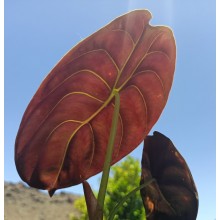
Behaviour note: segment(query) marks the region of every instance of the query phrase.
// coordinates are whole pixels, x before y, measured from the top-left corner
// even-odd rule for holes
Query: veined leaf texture
[[[120,97],[120,112],[112,162],[114,164],[132,151],[140,144],[158,119],[167,101],[173,78],[176,54],[175,41],[171,30],[167,27],[148,25],[152,15],[146,10],[135,10],[116,19],[72,48],[56,65],[44,80],[30,102],[23,116],[16,139],[15,148],[15,161],[18,172],[22,179],[33,187],[52,191],[78,184],[92,176],[102,171],[111,125],[114,106],[114,90],[118,90]]]

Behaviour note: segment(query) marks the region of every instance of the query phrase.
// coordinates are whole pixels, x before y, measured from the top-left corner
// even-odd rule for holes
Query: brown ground
[[[4,212],[5,220],[69,220],[70,213],[74,213],[77,217],[78,215],[77,211],[73,207],[73,203],[75,199],[80,197],[73,194],[69,194],[65,193],[56,194],[50,199],[49,195],[35,189],[27,187],[21,183],[16,184],[10,183],[5,182],[4,191]]]

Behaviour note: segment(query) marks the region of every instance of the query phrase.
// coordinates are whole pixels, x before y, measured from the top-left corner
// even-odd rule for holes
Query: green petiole
[[[117,129],[119,115],[120,103],[120,97],[118,92],[116,89],[113,91],[115,98],[115,103],[113,115],[112,122],[109,139],[107,149],[104,166],[99,190],[97,201],[98,202],[95,215],[94,218],[94,220],[102,220],[103,218],[104,203],[106,192],[109,176],[110,168],[111,164],[114,145]],[[101,208],[101,212],[100,210]]]

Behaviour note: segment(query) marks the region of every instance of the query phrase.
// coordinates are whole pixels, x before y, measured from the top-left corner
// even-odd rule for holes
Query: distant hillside
[[[51,198],[46,194],[41,192],[36,189],[31,188],[27,187],[21,183],[16,184],[12,183],[5,182],[4,191],[4,204],[5,220],[69,220],[69,214],[74,213],[77,217],[79,214],[73,207],[73,203],[75,199],[79,198],[79,196],[73,194],[65,193],[56,194]]]

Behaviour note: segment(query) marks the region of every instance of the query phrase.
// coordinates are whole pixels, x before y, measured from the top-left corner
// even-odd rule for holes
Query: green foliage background
[[[131,191],[135,188],[139,186],[140,178],[140,174],[141,170],[139,160],[135,159],[128,155],[123,161],[116,164],[116,165],[112,166],[108,184],[107,193],[105,202],[105,206],[104,210],[105,216],[109,216],[110,213],[118,202]],[[138,192],[127,199],[127,201],[119,209],[116,216],[115,216],[114,220],[142,220],[146,219],[143,205],[141,197],[139,192]],[[70,220],[88,220],[87,210],[84,196],[82,197],[74,202],[74,206],[81,214],[80,218],[75,217],[71,214]]]

